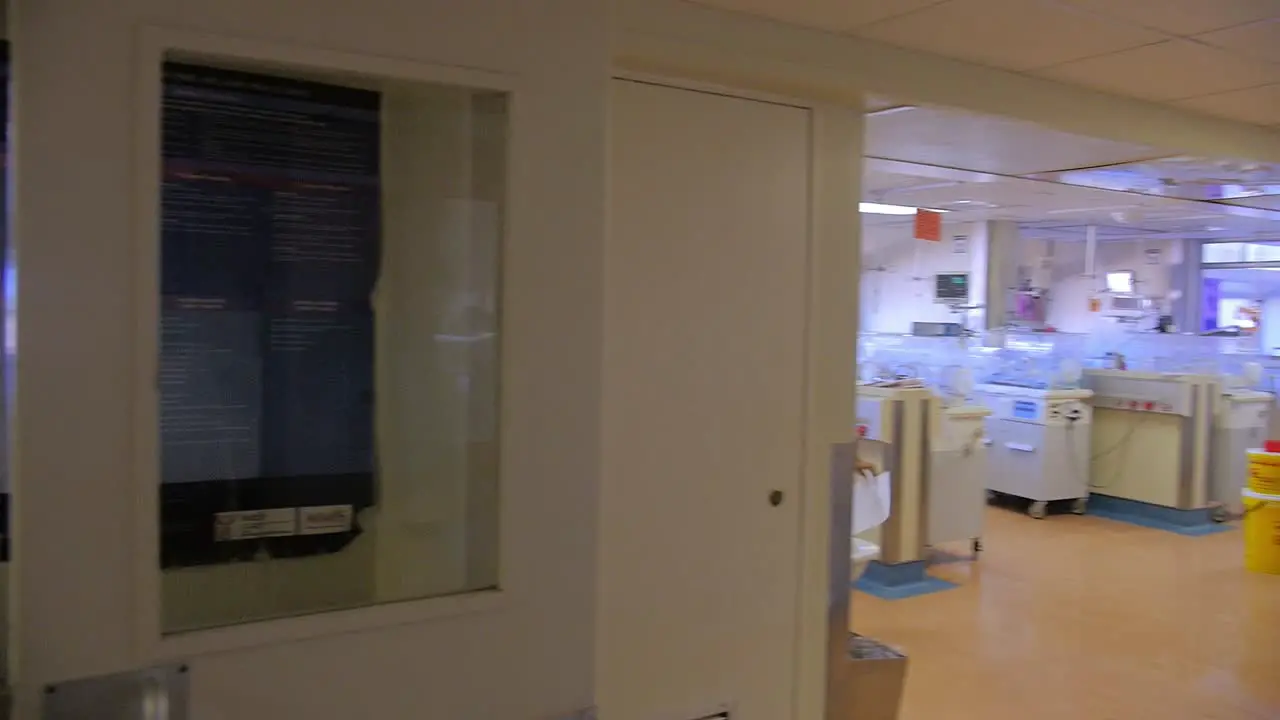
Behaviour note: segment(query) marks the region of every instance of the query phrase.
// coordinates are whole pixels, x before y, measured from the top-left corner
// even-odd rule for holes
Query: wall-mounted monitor
[[[1115,293],[1134,293],[1136,286],[1136,274],[1132,271],[1115,271],[1106,273],[1105,279],[1106,283],[1106,290]]]
[[[935,301],[942,303],[967,303],[969,298],[969,273],[941,273],[935,275]]]

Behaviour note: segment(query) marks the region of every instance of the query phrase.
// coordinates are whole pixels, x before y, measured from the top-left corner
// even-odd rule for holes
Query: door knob
[[[784,493],[779,490],[774,490],[769,493],[768,499],[771,506],[776,507],[782,504],[784,500]]]

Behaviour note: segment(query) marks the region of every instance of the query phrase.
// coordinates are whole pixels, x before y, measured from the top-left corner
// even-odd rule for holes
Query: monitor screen
[[[1135,291],[1135,273],[1132,271],[1116,271],[1107,273],[1105,278],[1107,290],[1111,292],[1122,293],[1131,293]]]
[[[969,277],[968,273],[944,273],[935,275],[935,299],[940,302],[948,302],[957,301],[964,302],[968,300],[968,283]]]

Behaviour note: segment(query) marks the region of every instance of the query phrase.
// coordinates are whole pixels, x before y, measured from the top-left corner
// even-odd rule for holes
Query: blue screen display
[[[370,299],[379,270],[379,95],[372,92],[196,66],[171,64],[165,67],[161,259],[161,346],[160,369],[162,475],[163,483],[369,473],[373,466],[373,316]]]
[[[1039,414],[1038,409],[1038,404],[1030,401],[1015,401],[1013,407],[1013,414],[1014,418],[1033,420],[1037,418]]]

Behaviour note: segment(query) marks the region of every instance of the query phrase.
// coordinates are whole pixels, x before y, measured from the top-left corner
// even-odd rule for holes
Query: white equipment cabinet
[[[1036,519],[1045,518],[1050,501],[1073,500],[1073,513],[1085,513],[1089,493],[1090,431],[1092,412],[1089,402],[1093,392],[1083,389],[1046,390],[1015,386],[985,384],[978,387],[978,395],[993,412],[986,422],[989,441],[989,468],[986,488],[992,492],[1032,500],[1027,513]]]
[[[927,544],[931,546],[960,541],[970,542],[975,554],[981,551],[986,503],[986,483],[989,472],[984,422],[992,413],[990,409],[980,406],[965,405],[942,409],[937,435],[931,445],[931,468],[926,494]]]

